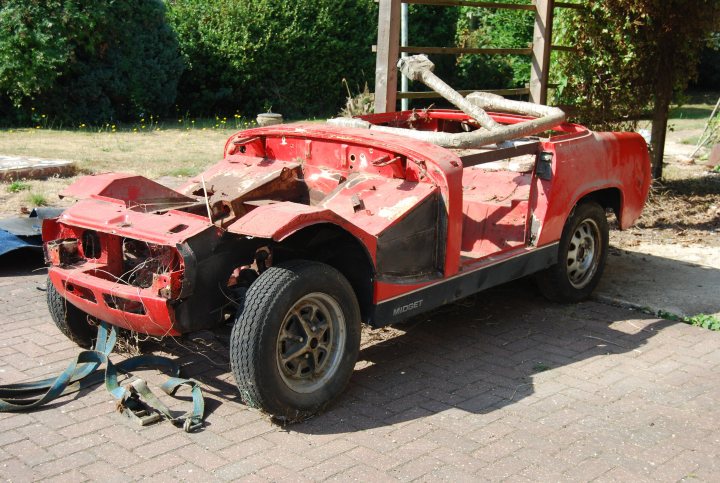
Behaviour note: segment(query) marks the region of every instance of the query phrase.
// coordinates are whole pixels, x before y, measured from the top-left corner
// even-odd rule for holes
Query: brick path
[[[138,429],[114,411],[114,404],[103,388],[64,398],[42,411],[26,414],[0,414],[0,480],[124,481],[149,477],[162,481],[275,480],[407,481],[412,480],[524,480],[675,481],[681,479],[717,480],[720,468],[720,334],[592,302],[571,306],[550,305],[537,297],[528,284],[521,282],[485,293],[404,325],[396,335],[383,341],[382,332],[370,334],[347,392],[324,414],[302,423],[282,428],[238,402],[225,353],[227,330],[210,333],[194,341],[184,340],[166,347],[204,387],[209,413],[204,431],[188,435],[166,423]],[[78,350],[53,327],[44,305],[44,273],[0,268],[0,382],[10,383],[59,372]],[[159,380],[153,373],[144,373],[151,382]]]

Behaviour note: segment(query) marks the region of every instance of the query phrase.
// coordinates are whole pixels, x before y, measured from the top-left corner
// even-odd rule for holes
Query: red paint
[[[581,198],[599,190],[618,189],[622,200],[619,216],[622,229],[630,226],[641,212],[650,184],[648,152],[644,140],[635,133],[594,133],[579,125],[565,123],[553,129],[561,135],[541,140],[541,151],[552,154],[552,180],[539,179],[534,172],[486,171],[480,167],[463,169],[458,153],[420,141],[371,130],[338,128],[312,122],[252,129],[236,133],[226,142],[224,159],[175,191],[139,176],[112,174],[84,177],[66,190],[65,195],[81,199],[56,220],[45,221],[43,240],[80,239],[84,230],[94,230],[101,235],[101,252],[98,258],[61,266],[58,255],[51,253],[50,277],[60,293],[83,310],[115,325],[154,335],[179,334],[171,302],[191,290],[185,279],[188,262],[181,254],[192,240],[223,240],[232,236],[280,243],[305,228],[319,224],[333,224],[351,234],[362,246],[375,265],[379,236],[409,215],[422,201],[438,192],[447,219],[442,278],[415,279],[408,283],[373,281],[374,303],[390,299],[471,270],[557,242],[570,211]],[[175,267],[154,277],[152,285],[144,289],[121,281],[124,238],[143,241],[173,254]],[[372,123],[405,126],[411,123],[414,129],[461,132],[463,123],[474,125],[464,113],[447,109],[363,116]],[[224,200],[226,210],[214,225],[206,216],[204,179],[210,204]],[[271,180],[288,191],[278,199],[262,189]],[[521,122],[527,118],[508,114],[491,114],[496,121],[507,124]],[[307,192],[305,202],[299,197],[298,186]],[[531,220],[535,218],[537,231],[531,236]],[[112,306],[113,297],[127,301]]]

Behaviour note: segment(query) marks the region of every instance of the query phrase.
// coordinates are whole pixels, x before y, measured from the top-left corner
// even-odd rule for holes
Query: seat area
[[[464,258],[477,259],[525,244],[530,191],[532,176],[532,168],[523,172],[509,169],[512,161],[491,163],[467,168],[463,170],[463,230],[461,250]]]

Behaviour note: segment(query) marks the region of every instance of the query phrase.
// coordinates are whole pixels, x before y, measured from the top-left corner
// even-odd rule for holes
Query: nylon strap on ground
[[[0,412],[10,412],[25,411],[40,407],[64,395],[98,384],[104,380],[106,388],[114,398],[118,400],[118,406],[129,416],[136,419],[143,425],[160,419],[157,415],[161,415],[176,425],[181,426],[188,433],[201,427],[204,414],[204,401],[199,384],[195,381],[178,377],[180,372],[179,366],[172,360],[163,356],[145,355],[132,357],[115,364],[110,361],[109,356],[116,342],[116,333],[114,327],[101,323],[98,330],[98,335],[94,349],[81,352],[59,376],[32,382],[4,385],[0,386]],[[152,392],[144,381],[139,379],[127,386],[121,386],[117,379],[117,372],[126,373],[139,368],[148,368],[162,369],[172,377],[160,387],[167,394],[172,396],[181,387],[188,387],[191,391],[193,402],[192,409],[181,416],[176,417]],[[105,371],[97,369],[105,363]]]

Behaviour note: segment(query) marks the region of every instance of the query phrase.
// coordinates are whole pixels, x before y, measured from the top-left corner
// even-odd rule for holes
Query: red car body
[[[250,129],[234,134],[225,145],[224,159],[176,191],[136,175],[106,174],[83,177],[64,193],[80,200],[56,219],[44,222],[43,234],[50,279],[59,293],[82,311],[117,326],[152,335],[175,335],[215,326],[227,320],[228,291],[237,283],[241,270],[298,258],[318,260],[336,267],[347,277],[356,294],[364,321],[375,326],[392,323],[482,290],[544,269],[558,262],[558,245],[566,220],[579,201],[590,199],[615,212],[621,229],[629,227],[640,215],[650,184],[650,166],[646,142],[636,133],[597,133],[572,123],[556,126],[549,138],[523,138],[504,146],[475,150],[455,151],[397,135],[309,123]],[[372,123],[438,131],[461,132],[470,120],[461,111],[427,110],[365,116]],[[507,125],[527,118],[506,114],[491,114],[496,121]]]

